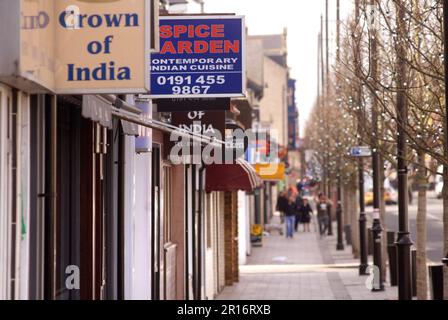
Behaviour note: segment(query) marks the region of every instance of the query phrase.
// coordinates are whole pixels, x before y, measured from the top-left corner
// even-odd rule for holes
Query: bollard
[[[372,229],[370,228],[367,229],[368,237],[368,256],[373,255],[373,244],[374,246],[373,240],[373,236]]]
[[[444,299],[443,280],[443,265],[432,265],[428,267],[429,269],[430,286],[431,300],[442,300]]]
[[[417,295],[417,252],[414,248],[411,252],[411,256],[412,262],[411,260],[412,270],[412,291],[413,297],[416,297]]]
[[[373,242],[373,264],[380,270],[381,268],[383,256],[382,258],[382,231],[383,231],[379,217],[379,209],[374,215],[373,225],[371,230],[372,234]],[[380,272],[379,278],[379,286],[372,289],[372,291],[377,292],[385,290],[384,281],[384,276],[382,272]]]
[[[345,225],[344,228],[346,243],[348,245],[352,245],[351,228],[351,226],[349,225]]]
[[[387,234],[387,244],[390,245],[395,244],[396,238],[396,233],[393,231],[388,231]]]
[[[398,286],[398,280],[397,259],[397,250],[396,245],[392,244],[391,243],[388,247],[389,264],[390,282],[391,286],[394,287]]]

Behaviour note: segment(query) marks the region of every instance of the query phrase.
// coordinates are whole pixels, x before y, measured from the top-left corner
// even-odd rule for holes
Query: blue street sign
[[[371,149],[368,147],[358,146],[356,147],[352,147],[350,150],[350,155],[353,157],[368,157],[372,156]]]
[[[245,36],[244,17],[238,16],[168,16],[160,18],[160,52],[151,54],[150,74],[151,78],[151,98],[202,98],[241,97],[245,96],[245,76],[244,43]]]

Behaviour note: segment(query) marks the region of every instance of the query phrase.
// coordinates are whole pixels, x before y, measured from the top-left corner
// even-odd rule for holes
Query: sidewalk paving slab
[[[247,264],[240,266],[240,282],[230,287],[226,287],[216,299],[221,300],[397,300],[397,287],[392,288],[387,284],[385,292],[371,292],[366,285],[367,277],[359,277],[358,272],[359,261],[353,258],[350,246],[346,246],[344,251],[336,251],[336,236],[320,238],[313,228],[311,233],[296,232],[294,239],[287,239],[283,236],[273,235],[265,237],[263,246],[253,248]]]

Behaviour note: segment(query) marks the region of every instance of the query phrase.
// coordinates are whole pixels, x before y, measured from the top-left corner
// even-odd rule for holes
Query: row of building
[[[288,184],[288,179],[296,179],[299,171],[298,142],[298,116],[294,98],[295,82],[289,76],[287,61],[287,30],[283,34],[263,36],[246,36],[247,70],[247,97],[232,100],[232,109],[226,112],[226,124],[257,131],[277,130],[282,170],[273,177],[263,177],[257,169],[259,154],[225,165],[173,164],[170,160],[170,135],[175,129],[171,123],[172,114],[158,112],[158,106],[145,96],[130,94],[95,94],[83,93],[54,95],[47,91],[30,89],[29,78],[23,80],[15,71],[11,61],[0,57],[0,299],[114,299],[189,300],[214,299],[223,289],[239,280],[238,266],[245,263],[252,250],[251,226],[265,224],[273,214],[278,191]],[[7,21],[0,22],[0,43],[10,43],[14,34],[5,28]],[[45,51],[36,39],[29,49],[29,54],[40,54]],[[10,9],[11,1],[0,1],[0,13]]]

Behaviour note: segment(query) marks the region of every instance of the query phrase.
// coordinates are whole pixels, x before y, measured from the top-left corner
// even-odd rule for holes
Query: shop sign
[[[3,57],[2,61],[17,61],[17,69],[13,71],[0,69],[0,78],[8,82],[15,78],[14,85],[25,90],[21,79],[25,79],[36,85],[27,84],[27,91],[34,92],[45,90],[60,94],[138,93],[145,93],[149,91],[149,59],[151,38],[150,31],[155,22],[151,20],[152,7],[159,1],[149,0],[103,0],[99,1],[81,0],[21,0],[16,2],[12,1],[2,5],[0,12],[0,27],[11,30],[10,35],[1,34],[9,48],[1,48],[0,53]],[[12,26],[6,15],[16,16],[18,24]],[[18,50],[10,50],[16,46]]]
[[[286,167],[285,163],[267,163],[261,164],[259,163],[254,165],[255,170],[262,180],[269,181],[283,181],[286,177]]]
[[[222,141],[224,136],[225,128],[225,111],[191,111],[189,112],[172,112],[172,124],[180,129],[185,132],[199,136],[214,138]],[[196,143],[200,142],[193,142]]]
[[[206,137],[220,141],[223,140],[225,129],[225,111],[192,111],[188,112],[172,112],[172,124],[177,127],[183,132],[198,137]],[[204,147],[199,141],[191,139],[181,139],[173,144],[181,151],[181,153],[184,163],[188,163],[193,160],[195,164],[202,159]],[[214,152],[213,150],[209,156],[214,156]]]
[[[244,43],[245,36],[244,17],[227,15],[228,16],[170,16],[160,17],[160,52],[152,54],[150,70],[151,78],[151,98],[178,98],[245,97],[245,76]]]

